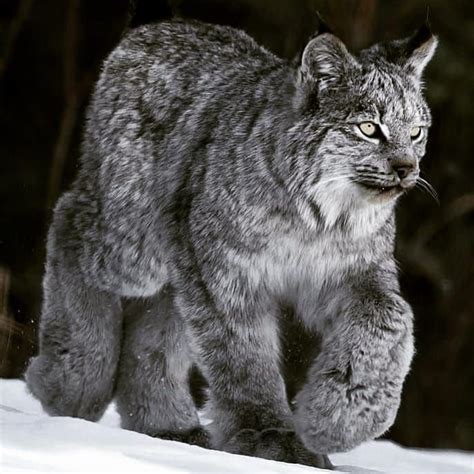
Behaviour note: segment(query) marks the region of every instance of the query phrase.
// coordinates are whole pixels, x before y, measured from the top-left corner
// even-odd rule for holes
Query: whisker
[[[420,177],[418,177],[418,179],[422,185],[426,187],[426,190],[427,188],[438,203],[439,203],[439,197],[437,192],[433,186],[426,180]]]
[[[382,170],[380,170],[376,168],[371,169],[360,167],[359,166],[354,169],[359,173],[365,175],[373,175],[373,174],[381,176],[393,176],[393,172],[386,172]]]
[[[437,202],[438,206],[440,203],[439,199],[438,194],[435,189],[429,182],[424,179],[420,177],[418,177],[416,184],[417,185],[418,185],[420,189],[424,190]]]
[[[418,182],[417,182],[415,186],[417,188],[425,192],[431,197],[433,197],[433,199],[435,199],[433,195],[431,193],[422,183]]]
[[[398,184],[398,181],[392,177],[392,179],[388,179],[382,176],[376,175],[361,175],[357,176],[356,181],[365,182],[367,183],[378,184],[382,186],[394,186]]]

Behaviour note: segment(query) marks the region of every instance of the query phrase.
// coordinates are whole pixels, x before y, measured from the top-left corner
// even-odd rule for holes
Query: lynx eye
[[[380,131],[378,125],[372,122],[368,121],[367,122],[363,122],[358,125],[359,128],[362,133],[368,137],[375,138],[376,138]]]
[[[417,139],[421,136],[422,132],[422,131],[421,127],[417,126],[415,126],[411,128],[410,132],[410,136],[412,140],[416,140]]]

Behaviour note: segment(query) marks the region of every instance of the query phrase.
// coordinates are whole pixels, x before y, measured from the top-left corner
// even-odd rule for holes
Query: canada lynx
[[[421,73],[435,51],[436,40],[425,26],[408,39],[378,44],[353,55],[334,34],[322,31],[309,41],[298,64],[279,59],[238,29],[177,20],[138,27],[127,34],[106,61],[89,108],[79,174],[70,191],[58,200],[49,234],[39,352],[26,373],[29,386],[49,413],[98,420],[114,396],[125,427],[159,437],[177,439],[238,453],[325,467],[330,465],[325,454],[350,448],[384,433],[394,421],[413,352],[412,311],[400,294],[394,257],[394,209],[398,197],[417,182],[420,157],[424,154],[430,115],[421,90]],[[322,344],[291,410],[281,369],[281,307],[289,305],[308,331],[318,335]],[[200,426],[187,378],[192,365],[197,365],[209,384],[208,406],[213,422],[206,430]]]

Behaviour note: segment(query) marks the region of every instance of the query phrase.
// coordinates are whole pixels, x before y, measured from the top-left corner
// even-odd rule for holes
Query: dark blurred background
[[[427,154],[422,164],[423,175],[439,192],[439,204],[420,190],[414,190],[400,202],[398,217],[399,230],[397,251],[404,294],[414,307],[416,318],[417,355],[407,381],[402,404],[396,424],[386,436],[405,445],[425,447],[474,449],[473,417],[474,413],[473,333],[474,323],[474,177],[473,171],[474,137],[474,3],[470,0],[429,0],[432,28],[441,40],[438,52],[426,72],[426,92],[434,117]],[[103,60],[120,38],[130,20],[129,0],[0,0],[0,377],[20,377],[36,348],[36,331],[41,300],[41,281],[45,251],[45,238],[53,204],[58,196],[68,185],[76,172],[84,110]],[[139,24],[170,13],[243,28],[272,51],[289,58],[297,55],[316,28],[318,11],[349,46],[356,49],[376,41],[409,35],[426,18],[427,0],[170,0],[138,0],[131,24]]]

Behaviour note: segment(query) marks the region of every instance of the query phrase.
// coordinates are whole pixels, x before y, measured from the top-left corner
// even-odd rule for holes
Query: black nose
[[[404,160],[397,160],[399,161],[394,161],[392,164],[392,168],[393,170],[398,176],[401,180],[405,178],[411,174],[415,169],[415,165],[412,161]]]

